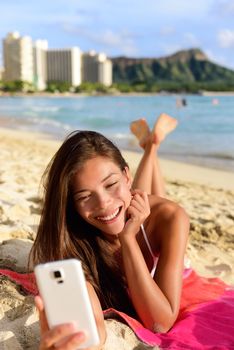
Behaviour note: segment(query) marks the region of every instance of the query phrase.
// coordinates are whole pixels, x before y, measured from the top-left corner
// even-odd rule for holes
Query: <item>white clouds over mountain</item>
[[[229,48],[233,47],[234,49],[234,30],[227,29],[223,29],[218,32],[218,36],[217,36],[220,47],[225,48]]]
[[[123,55],[139,57],[157,57],[172,53],[177,50],[198,47],[205,51],[211,51],[215,57],[223,57],[228,66],[234,68],[234,46],[233,41],[234,21],[234,0],[198,0],[194,1],[184,0],[112,0],[86,0],[82,1],[72,0],[42,0],[38,2],[25,0],[12,0],[8,1],[1,1],[0,22],[0,38],[6,37],[7,32],[17,30],[23,35],[30,35],[34,40],[38,38],[47,39],[50,47],[64,47],[79,46],[82,51],[94,50],[106,52],[108,56],[116,56]]]

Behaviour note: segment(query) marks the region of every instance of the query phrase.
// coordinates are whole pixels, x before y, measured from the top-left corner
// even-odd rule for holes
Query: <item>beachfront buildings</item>
[[[111,86],[113,82],[112,75],[112,62],[109,58],[108,60],[105,54],[100,54],[99,57],[99,61],[98,76],[99,82],[106,86]]]
[[[104,53],[99,53],[98,55],[95,51],[91,51],[88,53],[83,53],[82,56],[82,81],[85,82],[100,83],[106,86],[108,86],[112,85],[112,62],[108,59]]]
[[[47,81],[50,82],[60,81],[61,82],[67,82],[71,84],[71,86],[77,86],[81,84],[81,52],[78,47],[74,47],[70,49],[66,49],[48,50],[47,53]]]
[[[33,46],[32,39],[28,36],[20,37],[19,32],[13,32],[8,34],[6,38],[3,41],[3,48],[4,70],[4,80],[8,82],[13,81],[19,80],[28,82],[33,84]]]
[[[5,71],[3,80],[8,82],[18,80],[31,83],[38,90],[44,90],[48,82],[66,82],[74,87],[79,85],[84,82],[100,83],[109,87],[112,83],[112,62],[108,59],[104,53],[99,54],[92,51],[88,53],[82,53],[78,47],[74,47],[67,49],[48,49],[48,42],[45,40],[37,40],[34,44],[32,40],[29,36],[21,37],[18,32],[14,32],[8,34],[3,41],[3,49],[4,67]]]
[[[33,70],[34,78],[34,84],[37,90],[44,90],[46,89],[47,81],[47,58],[46,56],[48,48],[48,42],[45,40],[36,40],[33,49],[33,62],[34,72]]]

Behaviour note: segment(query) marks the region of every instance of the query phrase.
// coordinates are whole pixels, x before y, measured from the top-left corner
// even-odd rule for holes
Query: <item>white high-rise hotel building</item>
[[[112,85],[112,62],[108,59],[104,53],[97,54],[95,51],[91,51],[88,53],[84,53],[82,56],[82,81],[87,82],[98,82],[103,84],[104,85],[108,86]]]
[[[3,53],[4,63],[4,80],[10,82],[8,81],[20,80],[29,82],[33,84],[33,51],[32,40],[29,36],[21,37],[18,32],[12,32],[14,33],[9,33],[3,41],[3,47],[4,55]]]
[[[59,81],[64,82],[69,82],[73,86],[77,86],[81,84],[81,52],[78,47],[74,47],[70,49],[47,50],[47,82]]]
[[[21,37],[17,31],[9,34],[3,41],[4,61],[4,81],[11,81],[19,80],[31,83],[39,90],[45,90],[47,82],[68,82],[73,86],[79,86],[83,81],[98,82],[108,86],[112,85],[112,62],[108,60],[105,54],[97,54],[93,52],[83,55],[78,47],[74,47],[69,49],[58,49],[48,50],[48,42],[45,40],[38,40],[33,44],[32,40],[29,36]]]
[[[35,85],[38,90],[42,90],[46,89],[47,75],[47,62],[46,57],[48,46],[48,42],[45,40],[37,40],[35,43],[33,50],[34,70],[34,81]]]

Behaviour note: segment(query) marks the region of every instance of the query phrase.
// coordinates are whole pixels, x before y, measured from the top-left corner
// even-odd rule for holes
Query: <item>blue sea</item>
[[[151,95],[129,96],[123,95],[119,96],[87,96],[43,97],[39,96],[11,97],[0,97],[0,126],[8,127],[27,131],[48,133],[51,137],[61,140],[70,132],[76,129],[82,129],[99,131],[111,139],[121,148],[130,150],[139,151],[139,147],[129,130],[129,122],[145,116],[151,128],[160,113],[165,112],[177,118],[179,123],[175,131],[168,136],[160,147],[159,153],[162,158],[178,160],[189,163],[226,170],[234,171],[234,96],[211,96],[189,95],[184,96],[172,95]],[[186,98],[186,106],[178,106],[178,98]]]

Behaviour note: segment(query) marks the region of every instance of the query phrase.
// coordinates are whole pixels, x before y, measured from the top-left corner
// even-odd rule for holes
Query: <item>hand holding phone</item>
[[[53,330],[57,326],[69,323],[73,323],[74,333],[81,331],[85,331],[86,337],[83,343],[76,348],[83,349],[99,344],[99,337],[93,312],[89,297],[80,260],[72,259],[59,261],[37,265],[35,268],[35,273],[38,286],[45,308],[45,312],[47,319],[49,328]],[[70,328],[68,331],[69,335],[73,333]],[[63,331],[66,327],[62,326]],[[62,341],[66,341],[66,338]]]

